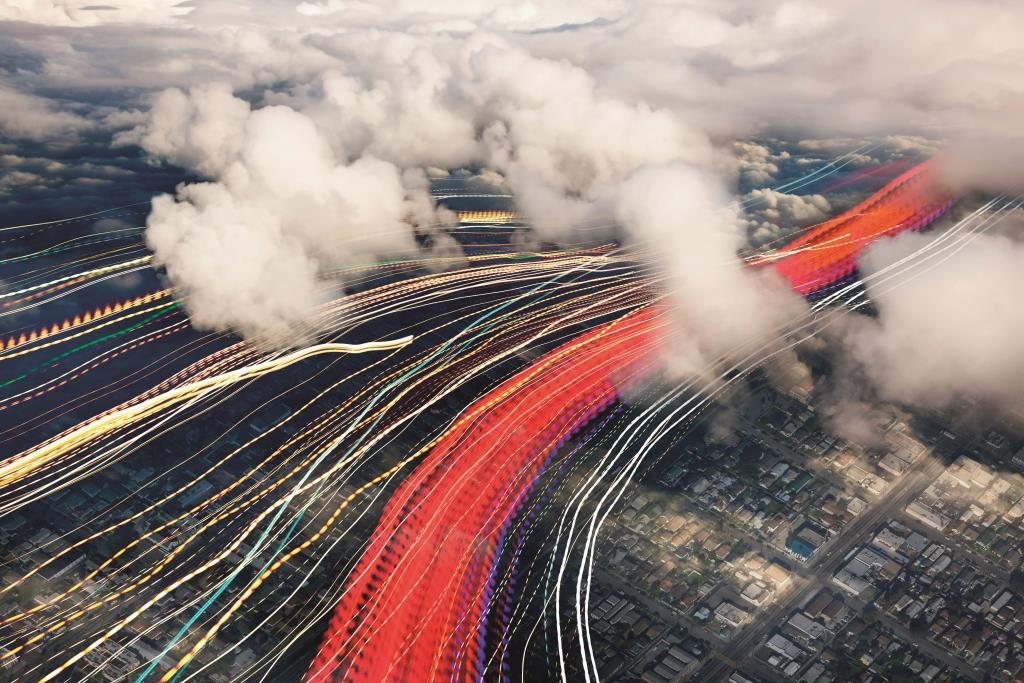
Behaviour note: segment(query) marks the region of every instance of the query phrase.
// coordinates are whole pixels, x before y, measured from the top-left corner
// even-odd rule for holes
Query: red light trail
[[[507,531],[556,449],[619,398],[618,387],[649,370],[655,360],[659,327],[665,324],[656,306],[649,305],[583,335],[550,352],[472,404],[393,494],[335,609],[319,651],[306,676],[310,683],[338,680],[371,681],[479,680],[483,676],[494,573]],[[754,266],[771,263],[799,294],[813,294],[845,280],[854,272],[858,254],[878,237],[923,229],[952,205],[954,199],[940,186],[932,161],[906,171],[856,207],[808,231],[778,251],[747,261]]]

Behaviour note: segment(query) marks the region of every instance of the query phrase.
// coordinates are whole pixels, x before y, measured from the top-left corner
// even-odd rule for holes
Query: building
[[[790,580],[790,571],[776,561],[771,561],[764,571],[764,577],[779,589],[787,585]]]
[[[750,614],[728,601],[722,601],[714,611],[715,618],[719,621],[731,627],[739,627],[747,618]]]
[[[886,527],[875,535],[871,542],[875,546],[889,554],[895,556],[905,541],[906,539],[891,529]]]
[[[728,683],[754,683],[753,680],[745,676],[739,672],[733,672],[728,680]]]
[[[881,552],[870,547],[865,546],[842,568],[833,576],[833,581],[836,585],[855,596],[859,595],[865,590],[872,585],[872,579],[876,573],[884,575],[895,575],[899,569],[899,565]]]
[[[759,582],[753,581],[747,585],[741,593],[741,597],[748,602],[755,606],[760,606],[771,596],[771,591],[765,586]]]
[[[910,464],[895,455],[890,453],[879,461],[878,466],[895,477],[900,477],[910,468]]]
[[[935,511],[927,505],[919,501],[915,501],[906,507],[907,514],[917,519],[923,523],[939,531],[943,531],[949,523],[949,518]]]
[[[775,633],[766,643],[767,647],[777,653],[789,660],[794,660],[805,654],[803,650],[783,635],[779,633]]]
[[[804,608],[805,613],[813,617],[817,617],[832,601],[833,595],[828,589],[823,589],[818,592]]]
[[[825,626],[809,618],[803,612],[795,612],[786,623],[788,627],[798,634],[808,642],[816,640],[825,636],[828,632]]]

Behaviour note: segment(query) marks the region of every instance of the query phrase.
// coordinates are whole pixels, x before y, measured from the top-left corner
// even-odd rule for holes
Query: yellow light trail
[[[634,274],[624,279],[620,273],[590,283],[550,283],[544,291],[556,298],[549,304],[542,301],[534,312],[511,315],[486,336],[439,363],[371,413],[347,423],[346,413],[359,405],[350,400],[312,422],[281,447],[276,448],[229,487],[161,523],[111,555],[89,574],[102,570],[105,581],[118,580],[111,591],[78,604],[70,593],[87,588],[83,581],[20,614],[8,615],[2,622],[11,625],[32,614],[42,618],[23,623],[34,635],[6,653],[5,658],[19,655],[57,630],[84,635],[102,616],[99,607],[120,605],[120,598],[146,600],[167,595],[165,581],[171,581],[171,590],[208,571],[213,582],[222,576],[231,553],[221,556],[220,548],[238,548],[252,532],[248,511],[253,511],[257,524],[296,496],[319,497],[319,489],[354,475],[366,455],[392,432],[483,369],[517,352],[539,337],[622,309],[625,302],[615,303],[615,291],[626,291],[639,283],[646,288],[651,280]],[[187,403],[259,375],[261,369],[288,363],[289,357],[260,360],[251,365],[231,368],[262,354],[251,344],[240,342],[209,356],[136,398],[0,465],[0,487],[10,496],[16,489],[39,488],[36,479],[63,459],[76,471],[61,475],[62,486],[79,481],[102,468],[88,464],[100,440],[110,436],[120,438],[149,429],[144,422],[153,415],[166,420]],[[437,301],[464,301],[469,317],[497,302],[477,300],[477,289],[497,286],[507,298],[567,269],[589,272],[613,265],[625,274],[625,259],[607,254],[611,245],[571,251],[481,254],[463,260],[495,262],[411,279],[343,297],[324,307],[314,327],[340,335],[375,318],[415,308],[428,309]],[[288,482],[316,458],[326,455],[360,430],[365,434],[378,418],[383,419],[380,430],[368,434],[369,441],[296,490]],[[102,531],[91,533],[26,574],[22,580],[69,551],[135,520],[152,514],[174,496],[170,493],[140,511],[129,509],[130,514]],[[242,601],[227,608],[226,621],[275,570],[320,539],[323,531],[301,539],[254,585],[243,591]],[[232,456],[251,448],[251,442],[240,446],[190,482],[177,488],[180,494]],[[380,374],[350,398],[356,401],[395,373]],[[172,538],[174,543],[154,565],[147,558],[153,548],[160,547]],[[416,266],[416,260],[365,267],[385,274],[390,268]],[[362,492],[390,476],[371,476],[356,488]],[[205,560],[197,573],[173,576],[196,560]],[[199,543],[209,533],[221,535],[230,534],[214,546]],[[395,351],[413,340],[408,336],[384,344]],[[447,316],[439,313],[429,318],[443,325],[453,324],[449,307]],[[218,547],[217,558],[201,557],[211,547]],[[453,338],[471,333],[478,328],[469,327]],[[59,603],[59,615],[48,610]],[[208,631],[198,649],[213,635]],[[269,495],[287,484],[287,488],[274,496]],[[156,535],[165,530],[170,534],[162,539]],[[96,650],[88,646],[79,656]],[[97,617],[82,623],[86,614]],[[149,537],[153,546],[140,544]],[[218,620],[213,632],[226,622]],[[650,303],[649,292],[640,297]],[[445,379],[453,368],[458,374]],[[337,509],[328,528],[337,520]],[[132,452],[122,450],[118,459]],[[68,660],[59,670],[74,664]],[[246,527],[235,533],[238,523]],[[126,556],[134,546],[139,551]],[[414,360],[402,363],[407,369]],[[515,341],[505,342],[510,333]]]
[[[186,384],[105,416],[101,419],[87,424],[53,442],[15,457],[0,464],[0,488],[9,486],[70,450],[92,440],[98,436],[188,399],[192,399],[241,381],[252,379],[287,367],[302,360],[319,355],[331,353],[344,353],[355,354],[400,348],[412,342],[413,336],[407,336],[399,339],[359,344],[327,343],[307,347],[273,360],[241,368],[195,382]]]
[[[17,290],[0,294],[0,299],[3,299],[34,291],[73,280],[84,279],[132,267],[132,266],[141,265],[151,262],[153,256],[145,256],[126,261],[73,274],[35,285]]]

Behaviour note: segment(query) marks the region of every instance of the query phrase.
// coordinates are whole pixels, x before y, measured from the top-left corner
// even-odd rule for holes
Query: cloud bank
[[[318,298],[316,276],[323,266],[365,261],[375,256],[406,253],[415,249],[413,230],[427,231],[442,222],[425,191],[424,169],[481,165],[500,176],[543,239],[572,239],[575,229],[599,227],[609,233],[616,215],[641,243],[651,244],[644,221],[617,207],[634,201],[626,187],[634,177],[675,179],[681,171],[699,169],[705,178],[693,197],[662,181],[666,199],[678,208],[681,196],[704,205],[709,187],[715,200],[725,198],[721,183],[707,172],[716,159],[710,139],[669,111],[604,96],[586,71],[565,61],[538,58],[493,36],[459,45],[448,40],[431,51],[404,36],[395,45],[384,39],[372,42],[374,75],[358,77],[333,68],[310,83],[267,94],[258,108],[239,98],[225,82],[156,94],[144,123],[118,135],[119,144],[136,143],[153,155],[211,178],[211,182],[180,186],[176,198],[159,198],[149,219],[148,241],[173,282],[188,296],[189,310],[198,325],[278,338],[308,318]],[[693,224],[689,234],[714,233],[724,221],[717,217],[714,225]],[[722,265],[732,257],[728,249],[714,254]]]
[[[99,2],[93,0],[6,0],[0,6],[0,20],[23,21],[58,26],[90,26],[108,23],[162,23],[187,14],[192,10],[179,0],[106,0]]]
[[[748,239],[769,241],[778,223],[814,222],[838,207],[822,196],[784,194],[764,188],[789,159],[763,145],[733,143],[757,135],[828,136],[818,147],[850,149],[850,136],[899,134],[888,143],[933,152],[932,139],[946,140],[954,178],[965,185],[1024,186],[1016,170],[1024,145],[1015,123],[1024,113],[1024,5],[1009,0],[975,3],[940,0],[811,2],[806,0],[655,2],[576,0],[561,2],[391,0],[383,2],[269,0],[245,5],[218,0],[181,7],[153,0],[137,12],[87,10],[80,3],[25,0],[2,13],[13,53],[28,66],[10,67],[7,87],[40,113],[37,127],[10,128],[16,136],[52,136],[88,124],[113,130],[118,144],[137,144],[154,156],[205,177],[154,203],[147,239],[200,325],[278,338],[302,323],[324,295],[316,275],[325,266],[414,249],[413,234],[445,221],[425,192],[424,170],[470,167],[502,181],[544,238],[559,240],[620,225],[624,234],[658,255],[682,314],[697,330],[697,346],[714,354],[765,332],[791,310],[787,298],[731,260]],[[86,93],[104,92],[120,102],[95,106],[91,116],[61,120],[54,92],[88,100]],[[740,219],[720,211],[738,181],[758,208]],[[903,308],[889,303],[893,316],[903,318]]]

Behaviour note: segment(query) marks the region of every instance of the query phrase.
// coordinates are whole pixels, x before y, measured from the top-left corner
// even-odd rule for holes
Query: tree
[[[868,624],[872,624],[876,622],[878,617],[878,607],[873,603],[867,603],[862,612],[862,619]]]
[[[853,671],[853,667],[852,663],[848,657],[844,655],[840,655],[834,662],[834,670],[840,680],[842,680],[850,675]]]

